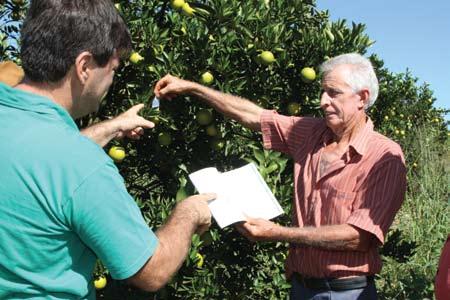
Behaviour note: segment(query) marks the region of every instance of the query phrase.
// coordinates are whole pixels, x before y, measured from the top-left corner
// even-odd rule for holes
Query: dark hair
[[[111,0],[32,0],[21,33],[21,54],[22,66],[27,77],[36,82],[55,82],[60,80],[64,77],[75,62],[76,57],[83,51],[87,51],[91,53],[97,63],[101,66],[105,66],[116,50],[120,56],[128,55],[131,50],[131,37],[127,27]]]

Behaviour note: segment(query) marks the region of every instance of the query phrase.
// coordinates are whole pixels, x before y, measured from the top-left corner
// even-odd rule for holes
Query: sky
[[[433,106],[450,109],[450,0],[432,0],[428,1],[418,0],[345,0],[340,1],[330,0],[316,0],[317,7],[321,10],[328,10],[331,20],[345,19],[350,27],[352,22],[366,24],[366,32],[371,39],[377,42],[368,49],[368,54],[377,53],[390,71],[397,73],[404,72],[409,69],[414,77],[419,79],[419,83],[428,82],[436,100]],[[445,119],[450,120],[449,113]]]

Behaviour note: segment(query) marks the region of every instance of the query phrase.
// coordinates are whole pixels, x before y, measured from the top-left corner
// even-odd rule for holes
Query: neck
[[[366,121],[367,117],[365,113],[363,113],[357,116],[342,128],[336,131],[333,130],[336,142],[339,144],[347,144],[356,136],[359,131],[363,129],[366,124]]]
[[[71,116],[73,116],[73,100],[71,91],[70,84],[65,78],[58,82],[52,83],[43,83],[31,81],[29,78],[25,77],[23,81],[14,88],[16,88],[35,94],[46,97],[48,98],[68,111]]]

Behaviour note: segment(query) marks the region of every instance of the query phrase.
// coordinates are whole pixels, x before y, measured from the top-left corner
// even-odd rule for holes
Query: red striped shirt
[[[435,294],[436,300],[446,300],[450,299],[450,234],[449,234],[442,250],[440,258],[437,272],[435,280]]]
[[[373,125],[370,119],[366,122],[366,126],[351,140],[347,151],[340,160],[333,162],[324,174],[319,174],[319,164],[322,151],[333,138],[333,132],[326,125],[325,120],[318,118],[282,116],[273,111],[265,110],[262,115],[261,122],[264,144],[266,148],[286,153],[294,159],[294,180],[293,225],[301,227],[317,227],[326,225],[349,224],[371,233],[377,238],[379,245],[383,244],[386,233],[403,201],[406,188],[406,171],[403,154],[399,145],[373,130]],[[288,279],[294,271],[309,277],[341,277],[355,275],[375,274],[381,270],[381,259],[378,253],[378,245],[374,245],[368,252],[328,250],[324,249],[292,244],[286,264],[286,274]]]

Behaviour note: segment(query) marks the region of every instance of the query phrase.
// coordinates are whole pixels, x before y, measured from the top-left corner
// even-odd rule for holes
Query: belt
[[[374,275],[366,276],[361,276],[345,278],[308,278],[303,276],[298,273],[294,273],[294,278],[300,283],[304,286],[310,289],[325,290],[335,290],[333,291],[346,290],[365,288],[368,284],[374,281]]]

